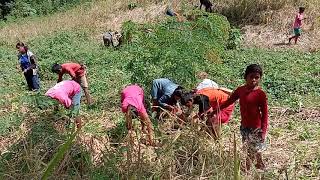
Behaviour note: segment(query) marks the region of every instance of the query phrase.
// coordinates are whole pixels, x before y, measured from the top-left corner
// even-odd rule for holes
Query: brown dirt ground
[[[305,15],[307,19],[303,21],[302,35],[297,45],[294,45],[293,40],[291,45],[288,44],[288,38],[293,35],[292,25],[295,17],[296,9],[292,7],[287,7],[279,11],[275,11],[270,13],[269,19],[266,24],[258,25],[247,25],[242,28],[243,35],[244,39],[244,43],[243,43],[245,47],[254,47],[270,49],[279,50],[294,49],[306,52],[314,52],[319,50],[320,46],[320,13],[316,12],[310,12],[310,15],[306,10]]]

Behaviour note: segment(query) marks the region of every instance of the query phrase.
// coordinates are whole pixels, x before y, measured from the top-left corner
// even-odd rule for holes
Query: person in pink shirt
[[[70,117],[75,117],[75,122],[77,126],[77,128],[81,128],[81,121],[79,117],[80,108],[81,94],[81,89],[80,85],[76,82],[72,80],[66,80],[58,83],[53,87],[48,90],[45,94],[45,96],[47,96],[58,101],[61,104],[67,109],[71,109],[71,112]]]
[[[295,20],[293,26],[294,32],[294,36],[290,37],[289,39],[289,43],[291,43],[291,40],[294,39],[296,45],[298,40],[301,35],[301,32],[302,20],[306,19],[304,18],[304,14],[305,8],[303,7],[299,7],[299,11],[296,15]]]
[[[144,103],[144,92],[142,88],[137,85],[127,85],[121,92],[121,108],[123,113],[125,113],[126,123],[127,128],[130,134],[132,130],[132,119],[139,117],[142,127],[142,131],[147,134],[148,138],[148,143],[153,146],[153,133],[152,124],[147,113]],[[147,129],[147,133],[145,129],[145,127]]]

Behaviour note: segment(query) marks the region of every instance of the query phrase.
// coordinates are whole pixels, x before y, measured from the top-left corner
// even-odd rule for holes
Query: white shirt
[[[196,89],[199,90],[203,89],[204,88],[212,87],[213,88],[217,88],[219,87],[217,83],[209,79],[205,79],[200,83],[199,83]]]

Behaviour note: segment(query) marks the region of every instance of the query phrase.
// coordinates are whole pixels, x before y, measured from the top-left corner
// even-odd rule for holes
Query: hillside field
[[[82,100],[81,109],[81,118],[86,124],[76,137],[70,149],[66,150],[62,160],[55,168],[49,179],[207,179],[319,179],[320,175],[320,67],[319,63],[320,52],[300,51],[294,48],[272,49],[242,46],[242,38],[240,30],[231,24],[226,17],[217,13],[208,14],[197,10],[184,11],[185,19],[182,23],[173,17],[162,17],[156,20],[123,21],[119,27],[125,36],[125,43],[119,48],[107,48],[103,46],[101,37],[97,31],[102,29],[93,29],[92,23],[76,28],[78,24],[63,26],[63,22],[58,24],[61,28],[47,27],[48,33],[41,32],[41,22],[56,17],[65,17],[64,14],[79,12],[93,12],[92,8],[98,8],[91,3],[100,3],[102,8],[112,1],[98,2],[93,1],[66,11],[42,17],[30,17],[25,20],[36,25],[30,34],[23,34],[31,51],[39,58],[41,85],[41,91],[37,93],[27,91],[23,75],[17,68],[17,59],[13,33],[19,34],[18,28],[21,21],[3,23],[0,32],[0,149],[0,179],[39,179],[47,168],[50,161],[58,151],[59,147],[68,140],[73,132],[64,126],[67,119],[67,111],[60,107],[57,111],[44,101],[43,94],[56,83],[57,75],[51,72],[51,65],[56,62],[61,63],[73,61],[85,64],[88,68],[89,89],[94,100],[93,106],[89,107]],[[163,145],[159,147],[147,147],[138,140],[143,136],[140,132],[140,123],[135,122],[136,140],[133,144],[128,141],[124,118],[120,108],[120,90],[130,83],[138,83],[143,87],[149,100],[152,79],[166,77],[189,89],[194,88],[199,81],[196,77],[196,72],[207,71],[209,76],[221,86],[234,89],[244,83],[243,74],[246,66],[252,63],[259,63],[263,68],[262,88],[267,92],[270,116],[270,123],[267,141],[268,148],[264,155],[267,167],[265,172],[253,170],[247,174],[240,171],[238,162],[244,160],[239,129],[240,119],[238,104],[230,123],[223,127],[222,138],[216,141],[199,129],[197,125],[189,124],[176,132],[170,128],[175,119],[170,117],[164,125],[153,118],[156,139]],[[146,11],[157,6],[163,8],[165,4],[147,4],[131,11],[138,16],[142,7]],[[118,8],[129,15],[130,11],[119,5]]]

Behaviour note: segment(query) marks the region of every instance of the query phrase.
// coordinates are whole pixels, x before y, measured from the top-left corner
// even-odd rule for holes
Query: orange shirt
[[[229,95],[226,93],[218,89],[210,88],[205,88],[198,91],[197,90],[197,94],[199,94],[207,96],[209,98],[210,106],[214,109],[215,109],[221,105],[223,103],[229,98]]]

